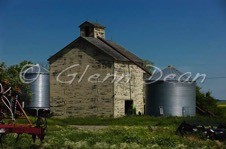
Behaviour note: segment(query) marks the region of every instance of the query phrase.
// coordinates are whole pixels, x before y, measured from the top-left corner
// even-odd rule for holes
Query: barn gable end
[[[78,117],[91,116],[98,116],[117,117],[129,114],[128,111],[131,111],[132,106],[136,108],[136,113],[141,112],[142,114],[144,110],[143,95],[143,71],[136,65],[119,53],[113,49],[107,44],[97,38],[99,35],[91,32],[96,32],[95,27],[101,32],[105,29],[102,25],[88,22],[84,22],[80,27],[81,36],[72,42],[48,59],[50,66],[50,101],[51,109],[54,113],[55,116],[65,117],[72,116]],[[111,41],[103,39],[108,43],[112,45],[126,55],[139,63],[143,62],[138,57],[117,44]],[[89,33],[85,34],[85,26],[89,25],[92,28]],[[104,38],[105,36],[105,30],[104,32]]]

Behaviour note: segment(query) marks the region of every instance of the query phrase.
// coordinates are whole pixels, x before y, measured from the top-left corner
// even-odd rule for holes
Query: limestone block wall
[[[67,52],[63,54],[55,60],[50,63],[50,101],[51,109],[54,113],[55,116],[63,117],[72,116],[84,117],[87,116],[113,116],[114,112],[113,113],[114,85],[112,82],[113,77],[109,74],[113,74],[114,62],[112,58],[95,47],[85,42],[81,42],[75,46],[65,50]]]
[[[100,37],[105,39],[105,30],[101,28],[96,28],[98,27],[94,28],[94,36],[95,38]]]
[[[133,64],[126,62],[115,62],[114,65],[114,72],[117,77],[117,79],[115,80],[120,80],[119,78],[121,77],[121,81],[116,81],[114,83],[114,109],[114,117],[119,117],[125,115],[125,100],[133,100],[133,102],[136,107],[136,113],[141,112],[143,115],[144,111],[144,96],[143,91],[144,93],[143,82],[143,71],[137,66]]]

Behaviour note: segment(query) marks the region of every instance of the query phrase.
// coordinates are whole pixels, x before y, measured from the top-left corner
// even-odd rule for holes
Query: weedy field
[[[224,114],[224,117],[226,117],[226,100],[221,100],[217,102],[217,106],[221,108]]]
[[[184,118],[178,117],[160,117],[138,116],[133,116],[129,117],[125,117],[113,119],[114,118],[99,118],[95,117],[85,118],[70,118],[62,119],[48,118],[48,131],[42,144],[38,139],[35,143],[33,143],[30,135],[21,135],[19,141],[15,144],[16,135],[11,134],[3,137],[3,144],[2,148],[19,148],[23,149],[29,148],[36,149],[34,148],[49,149],[84,149],[88,148],[103,149],[142,149],[159,148],[163,149],[174,148],[181,149],[200,148],[211,149],[226,148],[226,141],[209,140],[201,136],[190,136],[182,137],[175,134],[177,128],[183,120],[208,121],[221,122],[226,124],[226,120],[221,118],[197,117],[188,117]],[[108,126],[101,129],[83,129],[77,128],[77,125],[100,126]]]
[[[221,100],[217,102],[218,107],[225,108],[226,108],[226,100]]]

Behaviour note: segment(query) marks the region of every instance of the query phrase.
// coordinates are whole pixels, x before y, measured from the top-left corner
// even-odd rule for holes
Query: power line
[[[223,77],[208,77],[205,79],[226,79],[226,76],[221,76]]]

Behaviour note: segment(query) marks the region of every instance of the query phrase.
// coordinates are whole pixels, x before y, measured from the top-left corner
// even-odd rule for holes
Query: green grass
[[[59,119],[53,118],[48,120],[48,124],[53,125],[67,126],[68,125],[111,125],[130,126],[138,126],[157,125],[164,126],[173,125],[177,125],[184,121],[184,120],[207,121],[222,122],[226,123],[226,119],[222,119],[221,117],[215,118],[204,117],[200,116],[192,117],[162,117],[142,116],[127,116],[129,117],[111,118],[92,117],[80,118],[75,118],[71,117],[63,119]]]
[[[160,148],[165,149],[172,148],[176,148],[180,149],[185,148],[212,148],[210,149],[219,148],[226,148],[225,142],[223,142],[208,140],[195,136],[181,137],[176,135],[175,132],[180,123],[185,120],[206,121],[220,121],[226,123],[224,119],[220,118],[198,117],[189,117],[185,118],[179,117],[161,117],[139,116],[133,116],[129,117],[125,117],[113,119],[114,118],[102,118],[98,117],[80,118],[68,118],[64,119],[48,118],[48,131],[43,143],[41,144],[39,140],[33,143],[30,135],[21,135],[19,140],[17,144],[15,144],[15,140],[16,136],[15,134],[8,135],[3,138],[3,148],[31,148],[56,149],[93,148],[107,148],[105,149],[112,148],[118,149],[119,148],[129,149],[133,148],[137,149],[144,148],[150,149],[151,148]],[[74,125],[108,125],[109,127],[105,129],[97,130],[82,130],[71,126]]]

